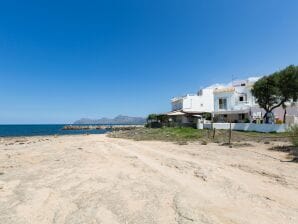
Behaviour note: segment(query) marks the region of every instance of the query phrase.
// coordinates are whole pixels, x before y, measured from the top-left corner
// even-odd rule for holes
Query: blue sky
[[[143,116],[153,112],[165,112],[170,110],[170,97],[195,92],[200,88],[215,83],[229,83],[233,76],[239,79],[251,76],[258,76],[271,73],[290,64],[298,64],[298,1],[272,0],[252,0],[248,1],[230,0],[160,0],[62,1],[20,1],[0,1],[0,123],[67,123],[83,117],[97,118],[102,117],[111,117],[121,114],[136,116]]]

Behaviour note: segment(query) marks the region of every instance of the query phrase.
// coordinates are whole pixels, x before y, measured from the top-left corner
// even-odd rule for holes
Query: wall
[[[208,112],[213,112],[214,110],[214,97],[213,93],[214,89],[212,88],[204,88],[206,89],[202,89],[202,95],[200,97],[201,103],[203,106],[201,110],[201,111]]]
[[[214,93],[214,111],[216,112],[221,111],[225,111],[224,109],[219,109],[219,102],[218,102],[220,98],[224,98],[227,99],[227,107],[226,111],[232,111],[243,110],[248,109],[253,106],[256,106],[255,98],[252,96],[251,89],[251,84],[245,81],[246,85],[246,86],[233,85],[233,86],[225,88],[220,89],[222,88],[217,89]],[[240,101],[239,99],[240,95],[244,97],[244,101]]]
[[[286,115],[286,122],[287,124],[291,124],[298,125],[298,116],[290,115]]]
[[[289,126],[285,124],[264,124],[246,123],[231,123],[231,126],[232,130],[247,131],[266,132],[264,133],[273,132],[284,132],[287,130]],[[230,127],[230,123],[214,123],[212,124],[204,124],[204,129],[212,129],[212,127],[216,129],[229,129]]]
[[[171,100],[172,107],[172,111],[178,110],[182,110],[188,112],[209,112],[209,113],[213,112],[214,108],[214,103],[213,88],[206,88],[199,91],[203,94],[202,95],[190,94],[187,95],[182,97],[176,97]]]
[[[223,111],[225,110],[229,111],[233,109],[232,108],[233,94],[235,93],[231,92],[217,92],[215,93],[214,94],[214,110],[215,112],[219,111]],[[220,98],[227,99],[227,108],[225,109],[219,109],[219,100]]]
[[[212,112],[214,107],[214,104],[213,89],[209,89],[207,88],[202,90],[202,95],[188,96],[183,99],[183,111],[190,112],[194,111],[195,112]]]

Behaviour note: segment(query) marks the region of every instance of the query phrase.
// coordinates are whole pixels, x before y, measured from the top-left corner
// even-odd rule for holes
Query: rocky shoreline
[[[143,125],[67,125],[63,127],[62,130],[106,130],[115,131],[126,130],[130,130],[139,128],[143,128],[145,126]]]

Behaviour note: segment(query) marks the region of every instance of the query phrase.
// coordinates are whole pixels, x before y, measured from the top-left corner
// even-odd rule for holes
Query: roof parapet
[[[187,95],[175,97],[174,97],[170,100],[173,102],[184,99],[191,96],[197,96],[197,94],[187,94]]]
[[[214,93],[218,93],[229,92],[234,92],[235,91],[235,87],[226,87],[224,88],[220,88],[214,89]]]

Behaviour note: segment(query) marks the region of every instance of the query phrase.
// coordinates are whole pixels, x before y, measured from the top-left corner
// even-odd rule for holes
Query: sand
[[[230,224],[241,223],[265,224],[298,223],[298,163],[280,161],[287,161],[285,153],[267,150],[273,146],[257,143],[247,147],[231,148],[215,144],[201,145],[197,143],[182,145],[165,142],[139,142],[130,140],[109,138],[105,135],[79,135],[81,136],[36,137],[0,139],[0,223],[9,224],[28,223],[32,224],[55,223],[105,223],[109,224],[124,223],[220,223]]]

